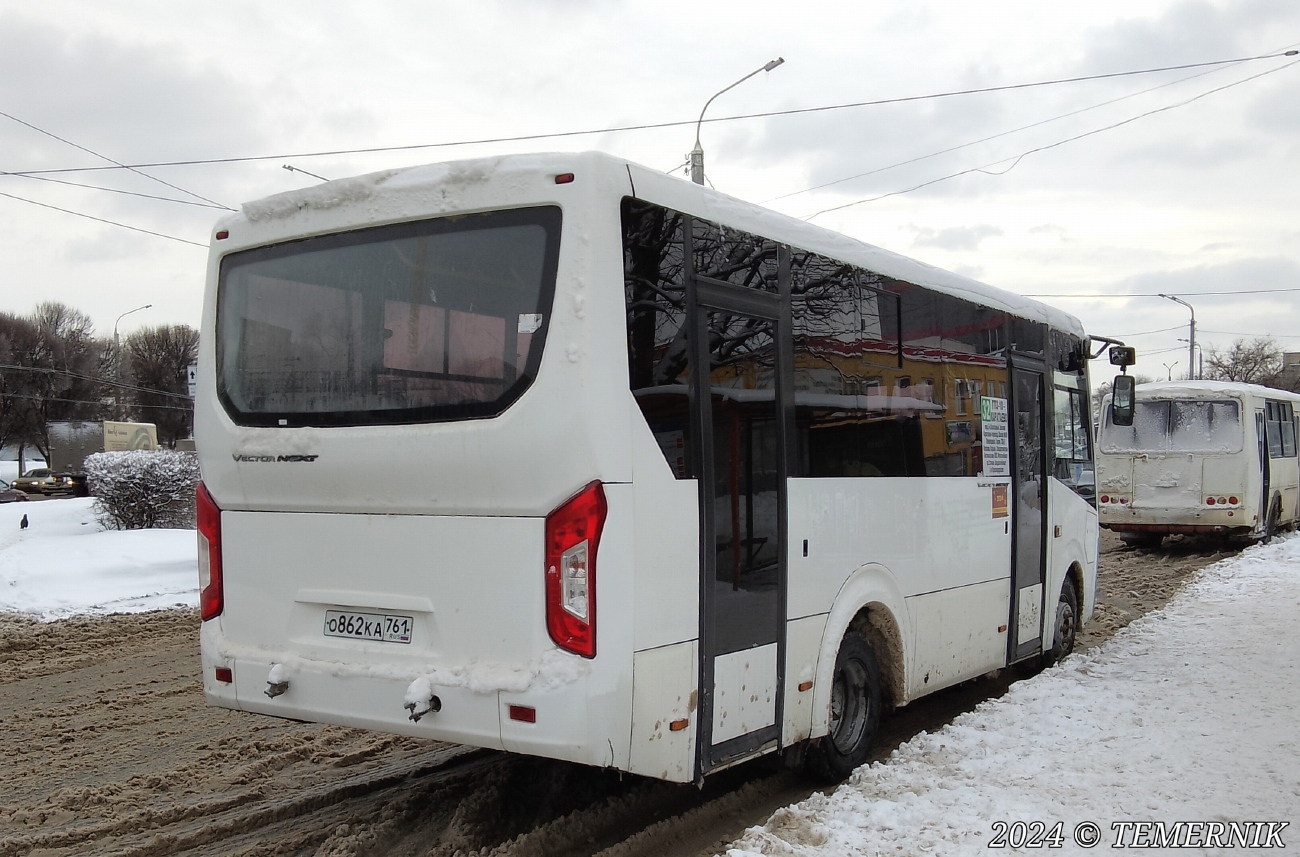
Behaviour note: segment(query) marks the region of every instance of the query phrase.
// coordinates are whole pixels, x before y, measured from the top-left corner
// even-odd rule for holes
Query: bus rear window
[[[1237,402],[1232,401],[1156,400],[1137,402],[1133,426],[1117,426],[1112,423],[1107,408],[1101,436],[1101,449],[1108,453],[1139,452],[1217,452],[1228,453],[1242,451],[1243,431]]]
[[[554,206],[428,220],[353,231],[235,253],[223,259],[219,287],[217,333],[218,392],[228,412],[242,425],[357,425],[425,422],[492,417],[502,412],[530,386],[540,362],[555,286],[562,213]]]

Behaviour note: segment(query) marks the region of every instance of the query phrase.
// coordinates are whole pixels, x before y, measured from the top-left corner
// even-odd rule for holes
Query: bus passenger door
[[[699,770],[701,774],[779,742],[784,654],[786,480],[788,431],[778,388],[778,364],[784,364],[777,334],[780,313],[774,300],[770,317],[766,317],[765,294],[739,308],[725,300],[725,291],[697,284],[695,366],[707,366],[709,371],[695,373],[693,421],[696,427],[701,519],[701,691],[699,723]]]
[[[1269,512],[1270,492],[1271,488],[1270,469],[1270,454],[1267,437],[1267,426],[1265,412],[1259,409],[1255,414],[1255,419],[1257,443],[1260,465],[1261,483],[1261,493],[1259,505],[1259,516],[1257,522],[1261,529],[1265,526]]]
[[[1016,662],[1042,649],[1043,606],[1045,602],[1045,533],[1047,521],[1047,488],[1045,481],[1044,371],[1017,366],[1012,368],[1013,406],[1014,410],[1013,437],[1014,460],[1013,487],[1014,493],[1012,593],[1009,629],[1009,661]]]

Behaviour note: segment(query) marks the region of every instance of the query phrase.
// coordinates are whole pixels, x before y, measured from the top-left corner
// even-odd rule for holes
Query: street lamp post
[[[118,386],[115,387],[115,409],[118,420],[124,419],[124,413],[121,401],[121,386],[123,382],[122,363],[118,325],[124,316],[146,309],[151,308],[152,304],[147,304],[123,313],[117,317],[113,331],[115,367],[115,379]]]
[[[1177,360],[1172,363],[1161,363],[1166,368],[1167,372],[1167,381],[1172,381],[1172,368],[1177,365],[1178,361]]]
[[[1197,366],[1196,373],[1196,378],[1200,379],[1203,378],[1203,370],[1204,350],[1201,343],[1196,343],[1192,346],[1196,349]],[[1190,341],[1179,337],[1178,341],[1183,342]]]
[[[1190,381],[1195,373],[1192,371],[1196,365],[1195,360],[1195,349],[1196,345],[1195,336],[1195,332],[1196,326],[1194,309],[1191,304],[1175,296],[1161,293],[1158,296],[1172,301],[1187,307],[1191,313],[1191,318],[1189,328],[1189,369],[1188,376]]]
[[[770,61],[760,68],[746,75],[727,87],[713,95],[705,104],[697,123],[697,131],[694,149],[689,153],[690,165],[690,176],[692,181],[698,184],[704,185],[704,157],[700,139],[700,129],[704,115],[712,101],[719,96],[761,72],[767,72],[773,70],[784,62],[783,58],[779,57],[777,59]]]

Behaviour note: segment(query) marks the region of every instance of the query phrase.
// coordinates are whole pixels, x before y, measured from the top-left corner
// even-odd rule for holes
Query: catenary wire
[[[159,201],[169,202],[197,207],[230,211],[228,207],[218,204],[162,196],[65,180],[47,176],[27,175],[20,173],[10,173],[6,175],[22,178],[73,187],[123,195]]]
[[[48,374],[58,374],[107,386],[138,392],[189,399],[188,394],[177,393],[134,385],[103,378],[51,367],[26,366],[19,364],[0,364],[0,370],[11,370],[37,372]]]
[[[1028,155],[1045,151],[1130,124],[1141,119],[1185,106],[1208,96],[1292,67],[1300,63],[1298,60],[1243,79],[1205,91],[1183,101],[1147,111],[1124,120],[1049,144],[1031,149],[1018,155],[1005,158],[977,167],[970,168],[923,182],[910,188],[886,193],[827,208],[800,218],[809,221],[821,215],[875,201],[916,191],[935,184],[977,172],[986,172],[990,168],[1012,160],[1012,166],[1002,172],[1006,173]]]
[[[247,156],[154,162],[128,165],[13,171],[7,174],[24,175],[44,175],[48,174],[235,163],[269,160],[364,154],[499,143],[507,143],[634,131],[655,130],[693,125],[700,121],[707,124],[831,111],[979,94],[1010,91],[1213,66],[1234,64],[1297,55],[1299,50],[1240,58],[1203,62],[1005,85],[812,107],[696,119],[547,133],[496,137],[444,142]]]
[[[6,112],[0,111],[0,115],[39,133],[113,164],[119,168],[125,169],[151,181],[156,182],[172,189],[210,204],[228,210],[234,210],[212,200],[159,178],[141,172],[138,168],[126,165],[116,160],[37,126]]]
[[[172,240],[206,249],[208,245],[175,236],[125,224],[76,211],[28,199],[0,191],[0,196],[84,218],[102,223]]]
[[[1112,99],[975,140],[935,152],[919,156],[857,174],[767,199],[759,204],[765,204],[778,201],[890,170],[954,152],[1074,116],[1147,94],[1224,70],[1220,66]],[[1287,56],[1286,51],[1293,46],[1289,45],[1274,52],[1274,56]]]

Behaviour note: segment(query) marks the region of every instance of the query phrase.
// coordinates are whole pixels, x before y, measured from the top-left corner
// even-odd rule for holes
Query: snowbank
[[[131,612],[197,605],[197,538],[194,530],[147,530],[104,532],[94,518],[92,498],[66,498],[0,505],[0,611],[17,611],[52,620],[74,615]],[[29,524],[24,530],[19,524],[25,515]]]
[[[778,811],[765,826],[751,829],[726,853],[731,857],[751,855],[989,854],[997,822],[1042,822],[1048,831],[1060,821],[1064,847],[1044,853],[1089,853],[1074,840],[1088,835],[1087,821],[1098,825],[1101,848],[1133,843],[1138,827],[1113,827],[1122,822],[1228,821],[1296,821],[1300,808],[1300,748],[1295,713],[1300,704],[1300,645],[1295,617],[1300,606],[1300,537],[1291,537],[1212,566],[1167,607],[1134,623],[1102,647],[1072,658],[1035,679],[1014,684],[1003,698],[986,703],[934,734],[922,734],[896,750],[888,761],[861,769],[839,790]],[[1292,824],[1279,833],[1283,842],[1300,845],[1300,825]]]

